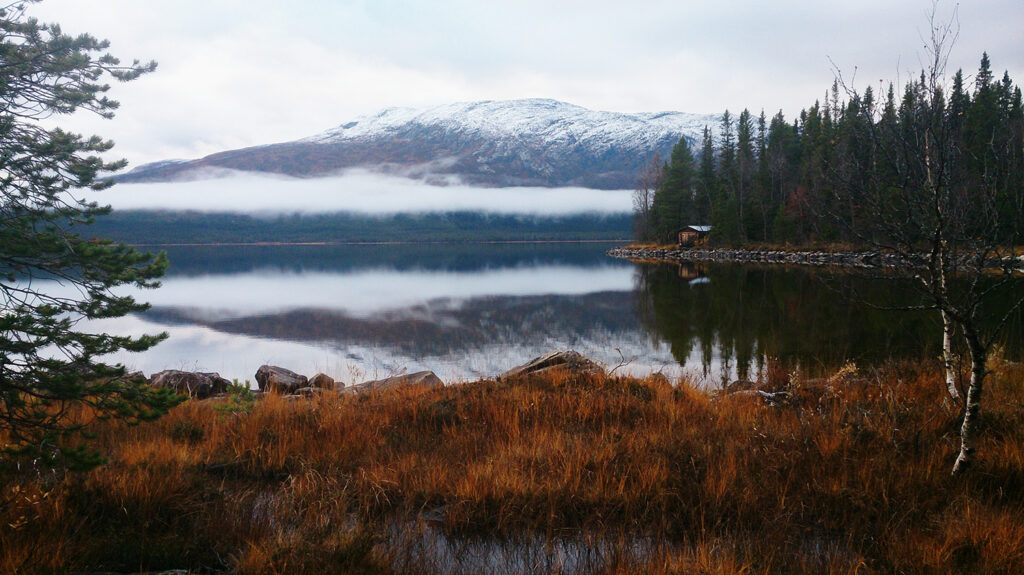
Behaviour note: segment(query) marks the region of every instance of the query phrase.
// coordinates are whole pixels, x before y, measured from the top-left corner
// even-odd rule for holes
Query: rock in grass
[[[335,389],[336,383],[334,379],[322,373],[318,373],[309,379],[309,387],[327,390],[331,390]]]
[[[592,374],[597,375],[604,374],[604,370],[601,366],[573,350],[565,350],[563,351],[554,351],[531,360],[507,371],[498,376],[498,381],[504,381],[529,375],[546,373],[557,370],[564,370],[571,373],[582,374]]]
[[[715,396],[712,400],[753,400],[769,406],[778,406],[783,405],[789,402],[791,398],[790,393],[785,391],[770,392],[757,389],[746,389]]]
[[[298,374],[282,367],[266,365],[260,366],[255,375],[258,385],[259,391],[268,391],[285,394],[292,394],[302,388],[309,387],[309,382],[306,376]]]
[[[408,386],[418,386],[432,388],[443,387],[444,383],[433,371],[421,371],[415,373],[395,376],[378,380],[374,380],[366,382],[346,388],[346,390],[358,391],[362,392],[389,389]]]
[[[217,373],[191,372],[176,370],[166,370],[152,375],[149,380],[149,384],[154,387],[165,388],[170,388],[181,394],[187,394],[190,398],[203,399],[225,392],[231,384],[227,379],[223,378]]]

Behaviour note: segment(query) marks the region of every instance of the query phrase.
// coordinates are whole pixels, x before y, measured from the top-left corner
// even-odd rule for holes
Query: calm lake
[[[937,357],[941,332],[936,312],[895,312],[864,305],[863,301],[893,304],[907,287],[898,280],[873,280],[796,268],[677,264],[639,265],[605,256],[611,243],[554,243],[550,244],[433,244],[294,246],[214,246],[165,248],[172,263],[160,289],[141,294],[154,307],[146,313],[99,323],[100,329],[124,333],[168,332],[171,338],[144,354],[122,354],[114,359],[148,374],[165,369],[213,371],[241,381],[250,380],[261,363],[279,365],[307,375],[322,371],[346,384],[429,368],[448,382],[490,377],[547,351],[570,348],[621,372],[646,374],[657,370],[674,379],[684,373],[710,385],[732,378],[754,378],[770,362],[815,373],[853,360],[861,365],[897,358]],[[1007,354],[1020,354],[1020,317],[1008,331]]]

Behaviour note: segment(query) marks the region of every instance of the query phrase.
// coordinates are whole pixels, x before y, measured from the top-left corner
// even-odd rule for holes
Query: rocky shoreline
[[[124,377],[131,380],[144,380],[152,387],[170,389],[176,393],[195,400],[215,399],[227,397],[233,389],[240,389],[251,394],[252,398],[259,399],[269,394],[276,394],[288,399],[312,398],[327,393],[364,393],[404,387],[437,388],[446,385],[432,370],[396,375],[387,378],[346,385],[321,372],[310,378],[279,366],[261,365],[254,376],[259,388],[254,390],[223,378],[217,372],[192,372],[177,370],[165,370],[146,377],[142,372],[134,372]],[[499,381],[506,381],[524,377],[540,375],[557,370],[580,374],[604,375],[605,371],[603,367],[573,350],[559,350],[547,353],[506,371],[495,378]]]
[[[700,248],[672,248],[620,247],[609,250],[606,254],[612,257],[633,260],[650,260],[704,262],[772,264],[799,265],[821,267],[835,266],[851,268],[901,270],[916,266],[909,266],[905,257],[874,251],[825,251],[821,250],[795,251],[764,249]],[[1018,269],[1024,267],[1024,256],[1015,262]],[[922,255],[915,265],[925,265],[925,257]],[[1000,267],[1000,260],[991,261],[992,267]]]
[[[763,249],[697,248],[639,248],[622,247],[609,250],[606,255],[618,258],[634,260],[656,260],[706,262],[775,264],[800,265],[821,267],[832,266],[871,269],[898,269],[906,267],[906,262],[901,258],[893,255],[878,252],[820,251],[794,251]]]

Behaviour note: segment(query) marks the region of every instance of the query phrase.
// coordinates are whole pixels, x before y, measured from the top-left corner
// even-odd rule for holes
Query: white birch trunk
[[[947,312],[943,310],[941,314],[943,323],[943,361],[945,372],[945,378],[947,391],[951,399],[956,400],[960,400],[960,394],[956,384],[956,368],[952,349],[953,331],[953,324]]]
[[[967,336],[971,359],[971,376],[961,430],[961,447],[952,471],[952,475],[958,475],[965,471],[973,461],[975,432],[980,413],[983,384],[986,372],[987,353],[976,337]]]

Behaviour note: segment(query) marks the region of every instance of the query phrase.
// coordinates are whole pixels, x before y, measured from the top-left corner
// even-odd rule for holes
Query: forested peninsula
[[[870,86],[859,92],[837,77],[823,102],[819,100],[790,121],[780,112],[769,120],[763,111],[756,117],[746,108],[737,116],[724,111],[717,140],[708,125],[696,154],[682,138],[667,161],[654,153],[640,175],[634,197],[636,239],[645,243],[674,243],[673,234],[686,225],[712,225],[711,244],[734,246],[757,244],[801,245],[836,243],[862,247],[883,239],[893,225],[914,226],[921,219],[933,217],[936,194],[952,208],[946,217],[964,222],[966,232],[976,228],[995,232],[995,239],[1024,244],[1024,111],[1020,89],[1006,73],[996,79],[985,53],[972,80],[958,69],[947,89],[938,65],[928,69],[898,92],[893,83],[880,95]]]

